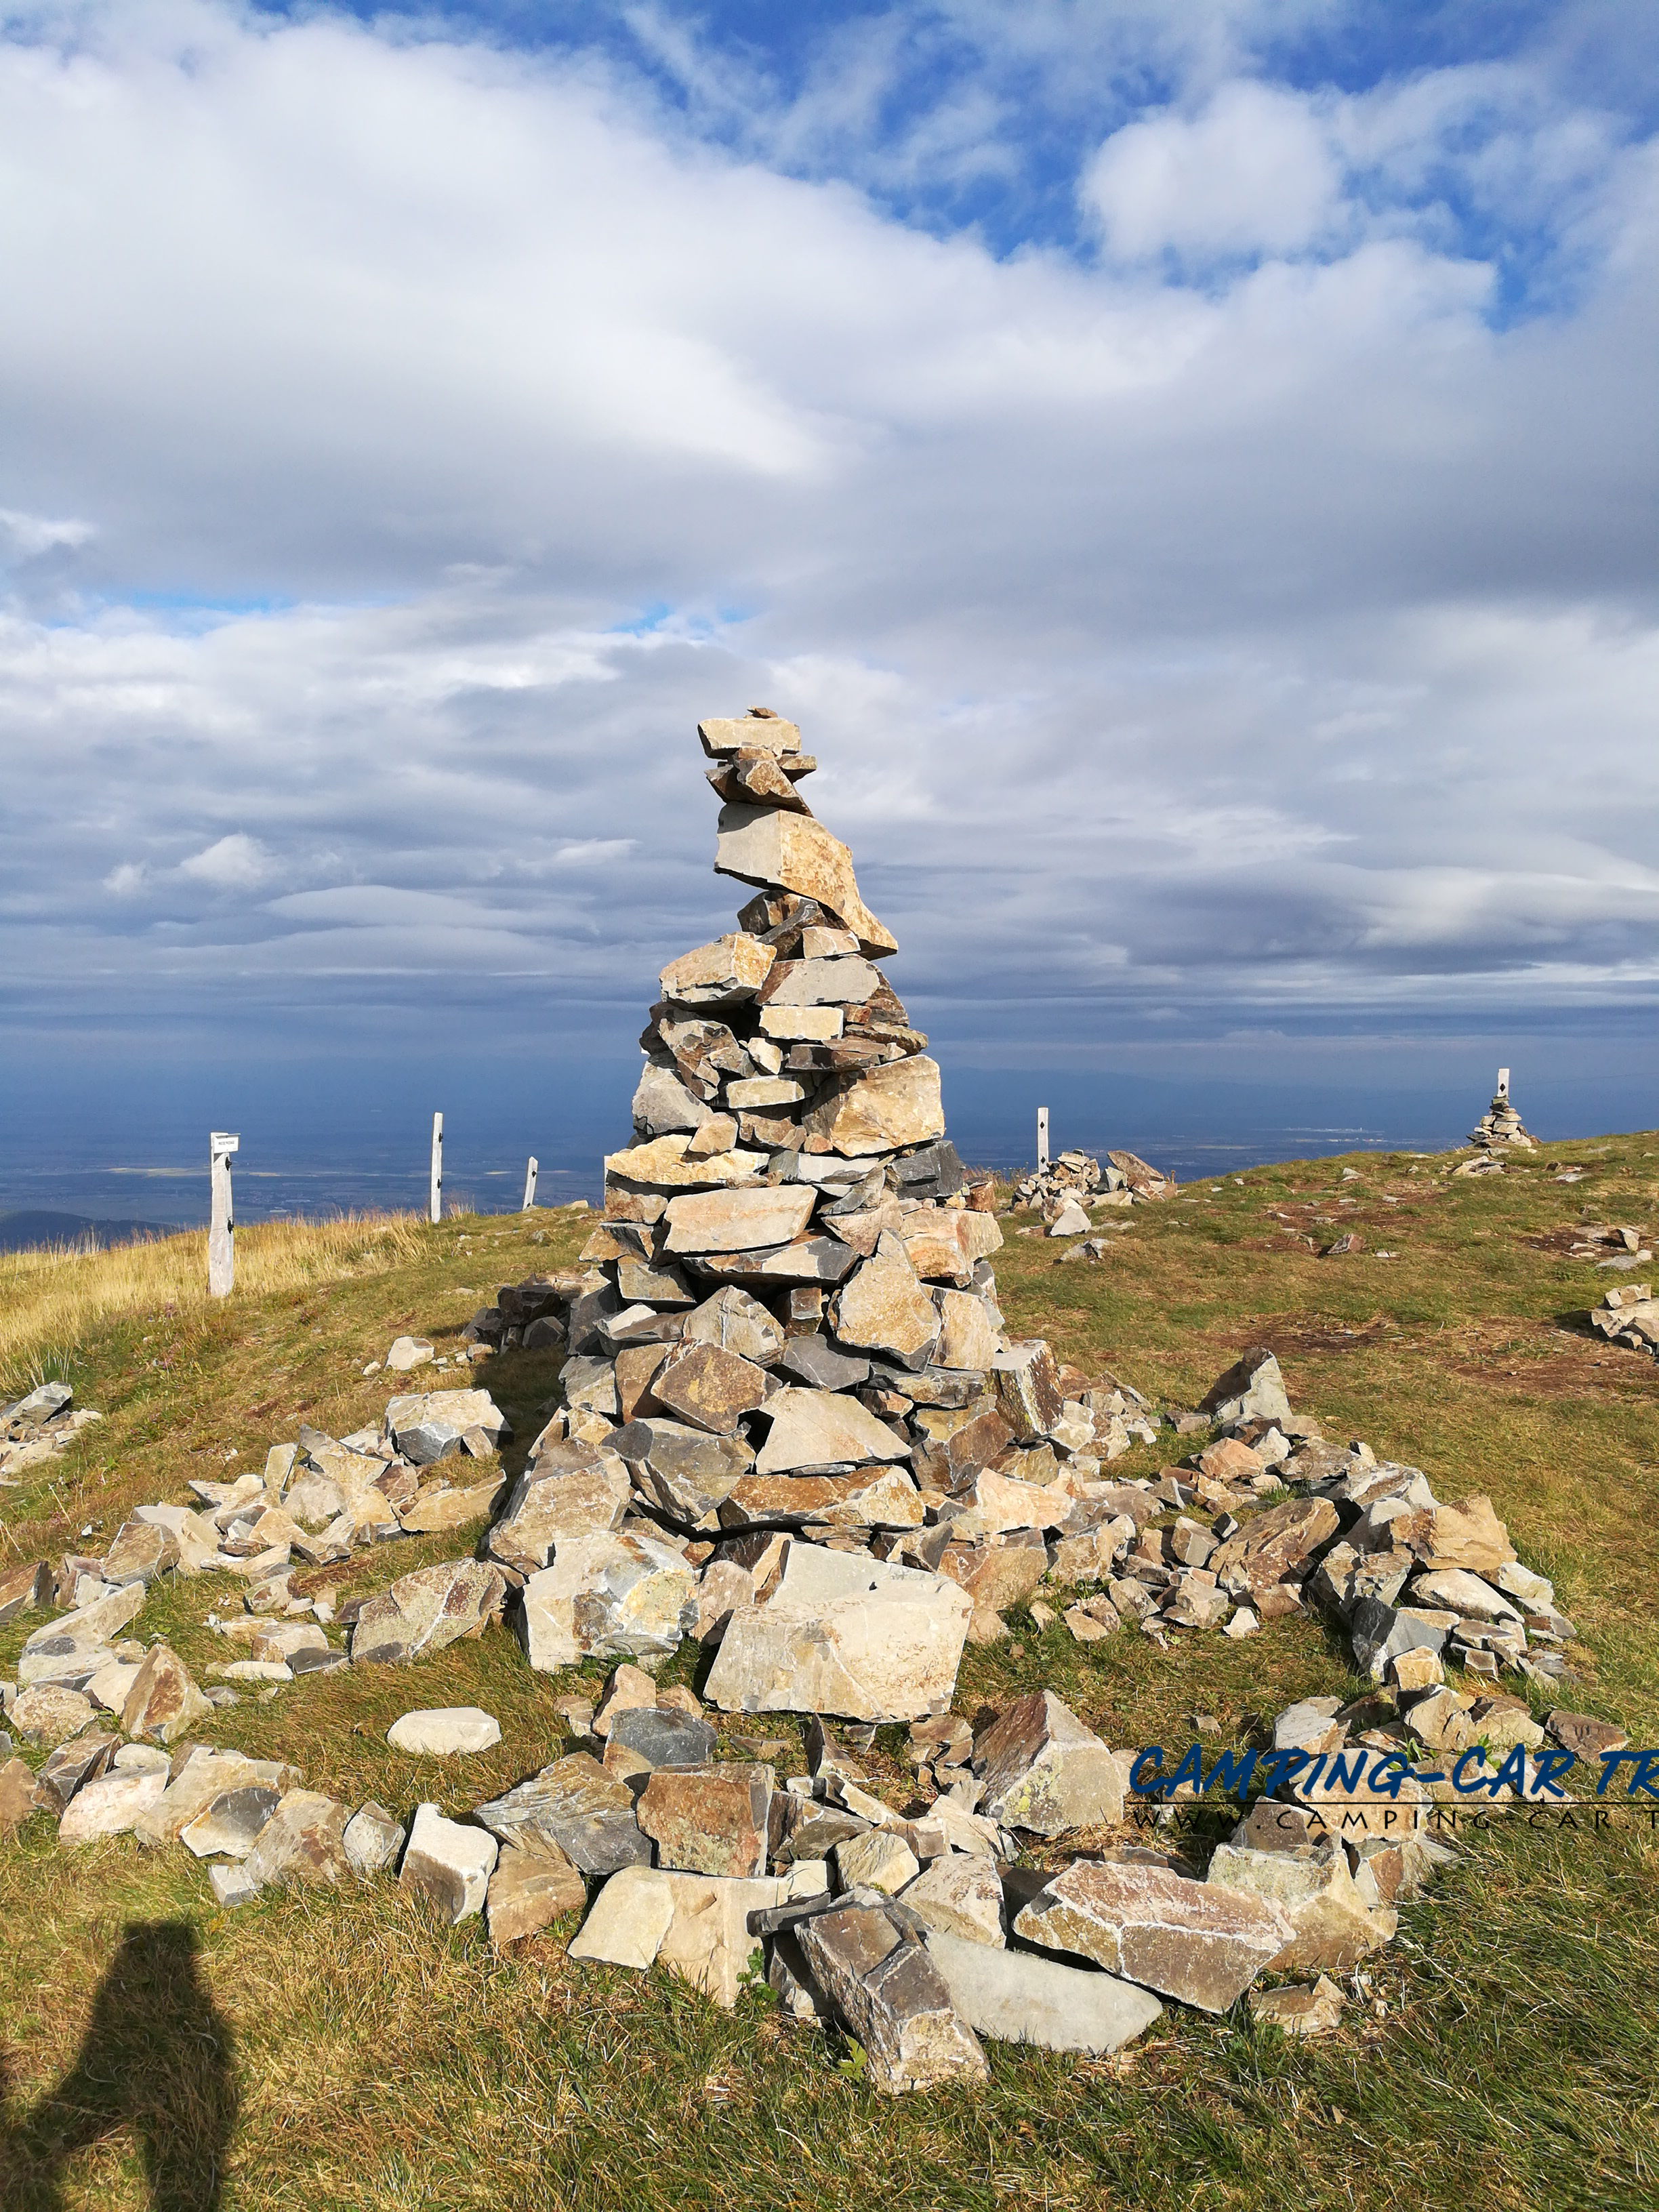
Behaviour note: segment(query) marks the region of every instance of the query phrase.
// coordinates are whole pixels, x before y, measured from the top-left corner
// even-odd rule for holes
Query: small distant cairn
[[[1499,1068],[1496,1090],[1490,1106],[1467,1141],[1487,1154],[1536,1150],[1536,1140],[1527,1132],[1510,1096],[1510,1069]]]
[[[1011,1203],[1016,1207],[1037,1206],[1047,1222],[1052,1223],[1069,1204],[1089,1209],[1121,1207],[1164,1198],[1175,1192],[1176,1183],[1133,1153],[1121,1150],[1108,1152],[1105,1164],[1079,1150],[1069,1150],[1026,1177],[1014,1188]]]

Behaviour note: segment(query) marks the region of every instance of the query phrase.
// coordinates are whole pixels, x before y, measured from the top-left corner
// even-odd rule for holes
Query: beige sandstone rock
[[[460,1560],[413,1571],[364,1604],[353,1627],[350,1655],[353,1664],[405,1662],[464,1638],[479,1635],[489,1620],[499,1614],[507,1587],[499,1569],[471,1560]]]
[[[1332,2033],[1340,2026],[1343,2005],[1342,1991],[1328,1976],[1322,1974],[1315,1984],[1291,1985],[1265,1992],[1251,1991],[1249,2002],[1252,2017],[1261,2024],[1278,2027],[1284,2034],[1314,2038]]]
[[[702,1302],[685,1319],[684,1342],[704,1341],[757,1364],[768,1365],[778,1358],[785,1345],[784,1333],[766,1307],[737,1285],[726,1285]]]
[[[808,1711],[862,1721],[910,1720],[949,1709],[972,1607],[969,1595],[945,1577],[793,1542],[779,1583],[766,1603],[733,1614],[708,1677],[705,1694],[724,1711]]]
[[[1016,1916],[1015,1931],[1039,1945],[1091,1958],[1108,1971],[1212,2013],[1224,2012],[1291,1940],[1292,1925],[1279,1907],[1255,1896],[1188,1879],[1157,1865],[1078,1863],[1051,1880]]]
[[[274,1881],[312,1887],[343,1881],[350,1869],[343,1843],[346,1816],[345,1808],[321,1793],[296,1790],[284,1796],[260,1832],[244,1864],[250,1881],[258,1887]]]
[[[933,1357],[934,1364],[951,1370],[988,1370],[1000,1347],[1000,1337],[983,1300],[975,1294],[948,1289],[939,1295],[940,1336]]]
[[[834,1090],[817,1102],[802,1121],[806,1134],[824,1139],[831,1149],[845,1157],[862,1157],[926,1141],[945,1133],[939,1064],[924,1055],[917,1054],[873,1066],[862,1073],[839,1080]]]
[[[520,1628],[530,1664],[538,1672],[552,1672],[579,1664],[587,1656],[665,1656],[680,1642],[680,1616],[692,1597],[695,1577],[680,1553],[660,1539],[617,1531],[572,1537],[556,1543],[553,1564],[529,1577],[522,1594]]]
[[[60,1844],[80,1844],[134,1831],[143,1815],[155,1809],[166,1789],[166,1776],[160,1773],[116,1771],[88,1783],[76,1793],[59,1821],[58,1835]]]
[[[501,1850],[489,1881],[486,1907],[488,1930],[492,1945],[498,1949],[540,1931],[556,1919],[586,1908],[586,1884],[566,1855],[555,1845],[539,1842],[535,1848],[514,1847]]]
[[[732,1149],[708,1156],[690,1152],[691,1136],[672,1132],[605,1157],[605,1175],[658,1188],[697,1189],[755,1183],[767,1164],[766,1154]]]
[[[121,1724],[125,1733],[132,1736],[152,1736],[169,1745],[210,1717],[212,1707],[182,1662],[168,1647],[154,1644],[142,1662],[122,1710]]]
[[[898,1461],[908,1456],[911,1447],[856,1399],[846,1395],[786,1386],[769,1398],[765,1408],[772,1425],[756,1459],[755,1473],[761,1476],[796,1472],[842,1464],[853,1465]]]
[[[816,1191],[808,1185],[775,1185],[747,1189],[685,1194],[669,1200],[666,1249],[678,1253],[737,1253],[762,1250],[787,1243],[806,1225],[815,1203]]]
[[[1271,1966],[1274,1972],[1346,1970],[1395,1934],[1398,1921],[1394,1908],[1379,1901],[1373,1883],[1368,1898],[1351,1875],[1342,1843],[1331,1835],[1304,1852],[1255,1850],[1225,1843],[1216,1847],[1206,1882],[1267,1900],[1284,1911],[1293,1930]]]
[[[797,724],[774,714],[751,714],[744,717],[706,717],[698,723],[698,735],[709,757],[720,758],[750,750],[785,756],[800,751],[800,733]]]
[[[40,1685],[22,1689],[7,1715],[12,1727],[24,1741],[52,1750],[73,1737],[93,1721],[94,1707],[89,1698],[81,1692],[58,1686]]]
[[[933,1929],[969,1942],[1000,1948],[1006,1945],[1005,1907],[1001,1882],[993,1862],[980,1856],[951,1851],[934,1860],[900,1892],[903,1903]]]
[[[767,1400],[769,1379],[763,1367],[712,1342],[696,1340],[674,1350],[653,1378],[652,1395],[674,1416],[701,1431],[729,1435],[735,1431],[741,1415],[757,1410]]]
[[[840,1343],[921,1364],[931,1356],[940,1333],[940,1316],[931,1296],[921,1285],[902,1243],[890,1232],[884,1232],[873,1255],[864,1261],[841,1287],[832,1305],[832,1323]]]
[[[1206,1564],[1219,1583],[1231,1575],[1242,1577],[1255,1593],[1279,1583],[1336,1535],[1340,1522],[1336,1507],[1327,1498],[1293,1499],[1246,1522],[1238,1534],[1219,1547]]]
[[[447,1820],[434,1803],[422,1802],[417,1808],[398,1875],[399,1886],[420,1891],[449,1925],[483,1911],[499,1850],[498,1840],[487,1831]]]
[[[696,1007],[718,1006],[753,996],[767,979],[775,960],[775,949],[756,936],[742,932],[726,934],[669,963],[659,977],[662,998]]]
[[[859,896],[850,850],[814,819],[790,812],[729,805],[720,809],[715,870],[763,886],[775,885],[815,900],[837,916],[855,934],[863,952],[877,955],[896,951],[897,943],[866,907]]]

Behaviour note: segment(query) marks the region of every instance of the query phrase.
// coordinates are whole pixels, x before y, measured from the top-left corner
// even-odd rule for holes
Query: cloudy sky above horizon
[[[234,1021],[253,1050],[384,1038],[416,1020],[475,1049],[503,1006],[601,1058],[625,1048],[662,960],[730,924],[694,721],[760,701],[796,715],[823,765],[807,795],[855,851],[866,897],[901,939],[895,981],[963,1062],[1222,1067],[1240,1040],[1310,1040],[1399,1069],[1449,1035],[1607,1035],[1649,1073],[1659,971],[1659,15],[1611,0],[1386,8],[1321,0],[919,0],[908,6],[485,5],[352,10],[174,0],[0,6],[0,748],[6,792],[0,1019],[42,1064],[86,1051],[210,1055]]]

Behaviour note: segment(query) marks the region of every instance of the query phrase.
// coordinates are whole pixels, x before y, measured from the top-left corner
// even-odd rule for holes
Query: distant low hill
[[[0,1253],[63,1244],[78,1244],[89,1241],[102,1249],[148,1238],[181,1233],[182,1224],[145,1222],[130,1219],[93,1219],[67,1212],[40,1209],[25,1209],[0,1212]]]

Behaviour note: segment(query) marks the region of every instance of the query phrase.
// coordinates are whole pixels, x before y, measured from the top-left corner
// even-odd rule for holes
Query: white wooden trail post
[[[1498,1077],[1497,1096],[1507,1102],[1509,1097],[1510,1072],[1507,1067],[1500,1067]]]
[[[538,1163],[535,1156],[530,1156],[528,1159],[522,1210],[526,1211],[532,1210],[538,1170]]]
[[[1038,1108],[1036,1116],[1036,1140],[1037,1168],[1039,1174],[1046,1172],[1049,1163],[1049,1110],[1046,1106]]]
[[[210,1147],[210,1218],[208,1252],[210,1295],[216,1297],[228,1297],[233,1290],[234,1276],[234,1228],[232,1194],[232,1156],[239,1150],[239,1134],[212,1131]]]
[[[441,1112],[434,1112],[430,1170],[429,1204],[429,1220],[435,1224],[441,1219],[442,1197],[442,1163],[443,1116]]]

